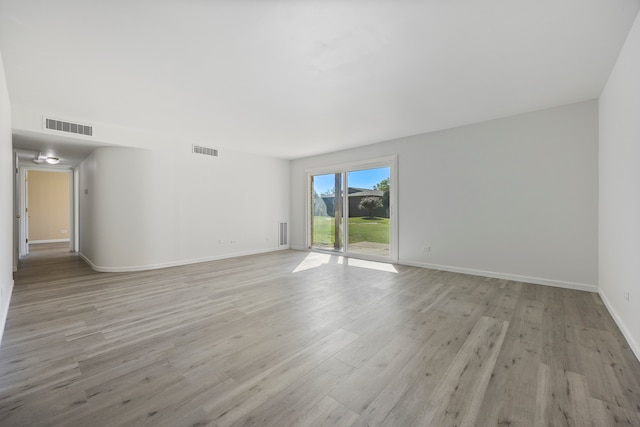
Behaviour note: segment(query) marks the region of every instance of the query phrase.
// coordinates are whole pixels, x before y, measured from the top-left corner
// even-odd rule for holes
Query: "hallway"
[[[18,271],[14,273],[14,278],[16,286],[40,282],[46,277],[46,282],[53,282],[57,280],[62,280],[99,274],[93,270],[75,253],[69,253],[69,242],[51,243],[29,244],[29,255],[21,258],[18,267]]]

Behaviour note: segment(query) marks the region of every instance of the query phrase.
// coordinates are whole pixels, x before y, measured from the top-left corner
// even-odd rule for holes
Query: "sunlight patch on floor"
[[[343,256],[327,254],[322,253],[310,252],[292,272],[295,273],[319,267],[328,264],[337,264],[346,265],[352,267],[364,268],[379,271],[398,273],[397,269],[392,264],[358,259],[352,258],[348,258]]]

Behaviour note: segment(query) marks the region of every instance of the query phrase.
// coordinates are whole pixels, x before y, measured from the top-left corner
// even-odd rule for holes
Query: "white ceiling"
[[[1,0],[0,5],[0,43],[12,105],[71,118],[136,128],[225,147],[291,159],[597,98],[601,92],[640,5],[640,0],[420,0],[216,0]]]

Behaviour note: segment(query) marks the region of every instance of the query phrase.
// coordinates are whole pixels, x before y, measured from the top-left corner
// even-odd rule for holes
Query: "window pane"
[[[348,251],[363,254],[390,257],[390,209],[389,205],[390,195],[390,167],[378,168],[348,172]]]
[[[311,237],[311,245],[317,248],[335,250],[341,251],[344,247],[343,234],[343,181],[341,172],[335,174],[317,175],[311,177],[312,194]]]

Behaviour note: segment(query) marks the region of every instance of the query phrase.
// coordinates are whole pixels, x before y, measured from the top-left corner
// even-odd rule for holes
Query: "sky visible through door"
[[[371,188],[376,184],[389,177],[390,172],[388,167],[383,168],[369,169],[358,171],[358,174],[351,173],[349,183],[349,187]],[[326,175],[316,175],[314,178],[314,189],[320,194],[325,194],[333,190],[334,186],[334,174],[328,174]]]

